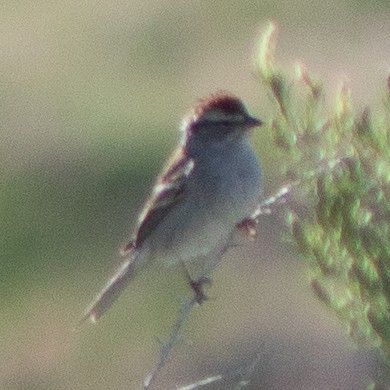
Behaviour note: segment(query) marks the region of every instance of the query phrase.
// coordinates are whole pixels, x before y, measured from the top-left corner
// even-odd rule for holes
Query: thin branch
[[[342,158],[338,158],[328,161],[324,161],[320,164],[319,168],[312,171],[308,173],[303,178],[294,181],[281,187],[275,194],[267,198],[261,202],[251,217],[257,224],[261,215],[271,214],[275,206],[285,203],[286,199],[295,188],[303,185],[303,183],[319,176],[323,173],[328,171],[332,171],[338,166],[346,160]]]
[[[221,375],[216,375],[218,376],[209,377],[205,379],[200,380],[194,383],[178,388],[177,390],[197,390],[200,386],[204,386],[209,384],[223,379],[223,376]]]
[[[157,376],[161,370],[165,365],[168,359],[170,353],[178,341],[179,335],[184,323],[193,307],[197,303],[195,295],[182,304],[179,310],[174,324],[173,325],[171,332],[167,341],[160,344],[159,356],[157,362],[152,370],[145,378],[143,384],[143,390],[147,390],[151,389],[151,385],[155,382]]]
[[[194,294],[191,298],[181,305],[167,341],[160,344],[158,359],[153,369],[144,379],[142,390],[150,390],[158,375],[161,370],[165,365],[168,359],[170,354],[177,342],[184,323],[194,305],[197,304],[197,298]],[[268,214],[271,213],[270,207],[277,204],[284,203],[286,197],[292,190],[292,185],[286,185],[279,190],[276,194],[263,201],[252,216],[252,218],[257,224],[260,215]],[[188,390],[195,389],[200,386],[203,386],[218,380],[220,380],[224,377],[218,375],[211,377],[205,379],[181,388],[180,390]],[[240,387],[236,388],[239,389],[245,386],[250,382],[243,378],[239,383]],[[223,253],[229,249],[232,245],[228,245],[220,252],[220,257],[222,257]],[[217,265],[213,264],[213,268]]]
[[[167,341],[160,344],[160,348],[157,362],[151,372],[145,377],[142,389],[145,390],[150,390],[158,375],[161,370],[165,365],[171,352],[178,341],[179,335],[184,323],[193,307],[197,302],[196,296],[194,294],[188,301],[181,305],[169,336]],[[252,218],[257,222],[260,215],[267,213],[265,209],[272,205],[282,202],[284,197],[291,191],[291,186],[288,185],[281,188],[274,196],[270,197],[261,204],[253,215]],[[180,390],[186,390],[195,389],[200,386],[203,386],[214,381],[222,379],[220,376],[214,376],[187,386]],[[228,245],[220,254],[221,256],[230,246]],[[244,383],[242,380],[240,383]]]
[[[227,380],[236,376],[241,377],[239,381],[233,389],[234,390],[240,390],[250,384],[251,380],[251,376],[252,376],[255,369],[259,363],[262,356],[259,352],[256,357],[253,361],[249,366],[239,370],[238,372],[234,372],[226,375],[219,375],[211,376],[193,383],[181,387],[176,390],[196,390],[202,386],[205,386],[212,383],[223,380]]]
[[[252,215],[251,218],[257,222],[258,222],[260,216],[266,214],[271,214],[272,212],[271,206],[274,206],[285,202],[287,196],[289,195],[293,188],[293,184],[287,184],[279,189],[275,194],[262,201]]]
[[[247,386],[251,382],[251,378],[255,369],[258,365],[260,362],[262,355],[263,354],[259,352],[256,357],[250,365],[243,370],[242,371],[240,375],[241,379],[233,389],[234,390],[239,390]]]

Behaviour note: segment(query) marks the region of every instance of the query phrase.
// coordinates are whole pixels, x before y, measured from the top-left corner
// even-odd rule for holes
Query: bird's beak
[[[247,124],[248,128],[257,127],[261,126],[264,123],[261,120],[253,117],[248,117],[246,120],[246,126]]]
[[[262,125],[263,123],[261,120],[250,116],[249,115],[245,122],[246,126],[246,133],[249,133],[247,134],[252,135],[254,126],[255,127],[258,127]]]

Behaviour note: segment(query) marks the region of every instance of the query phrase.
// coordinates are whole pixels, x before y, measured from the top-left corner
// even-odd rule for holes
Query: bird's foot
[[[197,280],[194,280],[190,279],[189,284],[191,288],[194,293],[196,303],[200,304],[207,300],[208,300],[208,298],[206,294],[205,294],[203,290],[203,286],[206,284],[210,285],[211,284],[211,280],[207,277],[202,277]]]

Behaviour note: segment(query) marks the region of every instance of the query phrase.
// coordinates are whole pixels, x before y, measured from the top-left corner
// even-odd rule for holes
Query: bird
[[[145,203],[135,226],[132,238],[122,249],[123,262],[84,314],[82,322],[89,318],[94,323],[107,311],[125,288],[146,265],[156,261],[161,261],[170,266],[181,265],[197,302],[201,303],[207,298],[203,291],[203,284],[208,280],[207,273],[208,265],[216,263],[229,245],[233,235],[238,229],[253,232],[254,222],[251,217],[262,197],[262,178],[260,166],[250,143],[250,137],[253,128],[262,125],[262,121],[250,115],[243,102],[236,96],[228,92],[217,92],[200,99],[184,118],[180,127],[181,135],[180,141],[155,183],[150,196]],[[190,275],[189,266],[200,264],[204,272],[198,279]]]

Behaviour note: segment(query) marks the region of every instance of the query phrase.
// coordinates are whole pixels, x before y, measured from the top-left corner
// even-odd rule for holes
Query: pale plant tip
[[[351,92],[346,82],[344,82],[341,87],[337,99],[336,107],[336,111],[337,117],[341,120],[343,119],[350,110],[351,104]]]
[[[290,211],[285,214],[285,219],[288,225],[291,225],[296,222],[297,218],[296,214],[293,212]]]
[[[270,21],[265,29],[259,42],[258,48],[256,52],[256,58],[255,60],[256,66],[260,73],[263,78],[268,79],[274,72],[274,61],[275,41],[276,37],[277,27],[276,22]]]
[[[298,82],[302,82],[311,88],[313,87],[313,82],[307,70],[306,66],[302,63],[297,63],[295,67],[295,72],[296,78]]]
[[[306,83],[307,78],[307,74],[306,67],[301,63],[297,63],[295,67],[295,72],[297,80]]]

